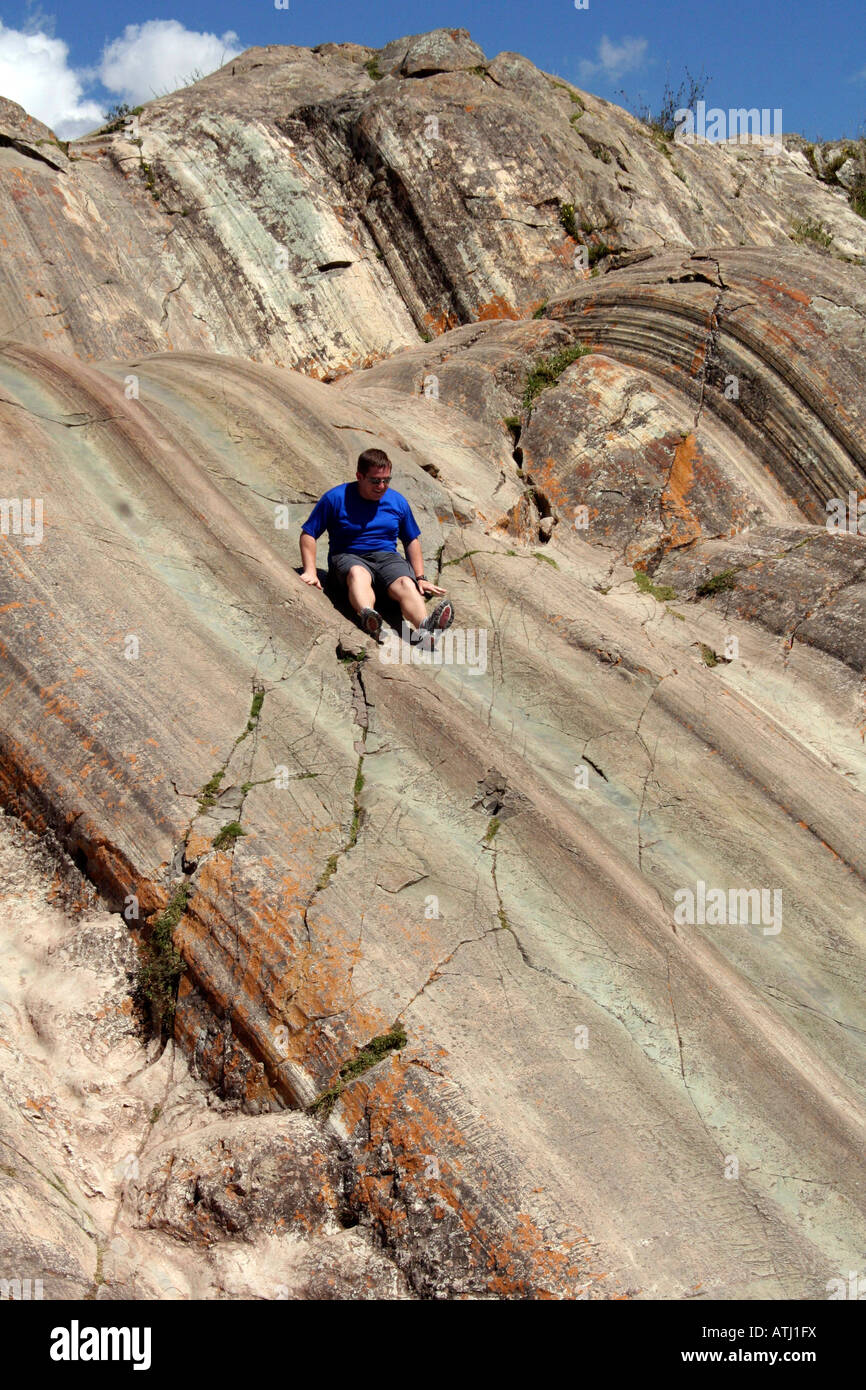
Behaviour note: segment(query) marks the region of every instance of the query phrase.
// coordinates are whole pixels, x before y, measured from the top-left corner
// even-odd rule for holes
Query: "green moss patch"
[[[255,730],[258,724],[265,696],[264,690],[254,686],[253,695],[250,712],[245,729],[236,739],[224,763],[201,789],[198,799],[199,813],[204,813],[215,805],[219,795],[221,784],[233,752],[249,733]]]
[[[580,97],[563,82],[559,81],[552,81],[552,85],[567,92],[573,104],[574,104],[580,109],[571,115],[569,119],[573,121],[577,119],[584,113],[586,108]]]
[[[362,753],[359,757],[353,789],[353,816],[348,843],[345,850],[351,849],[356,843],[361,821],[361,809],[359,798],[365,782],[362,769],[364,756]]]
[[[655,585],[648,574],[641,570],[636,570],[634,574],[634,581],[641,592],[649,595],[661,603],[676,598],[676,592],[672,587],[665,585]]]

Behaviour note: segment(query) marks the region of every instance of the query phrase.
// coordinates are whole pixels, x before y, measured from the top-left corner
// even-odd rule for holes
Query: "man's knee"
[[[388,592],[396,598],[400,595],[416,589],[415,581],[407,575],[401,575],[389,585]]]
[[[372,583],[372,577],[367,567],[361,564],[357,564],[349,567],[347,574],[347,581],[353,579],[356,581],[362,579]]]

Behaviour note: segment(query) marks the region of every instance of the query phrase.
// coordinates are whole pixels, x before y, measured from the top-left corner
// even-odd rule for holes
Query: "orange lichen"
[[[802,304],[809,305],[811,302],[810,296],[804,292],[783,284],[781,281],[771,278],[759,278],[756,283],[761,284]]]
[[[481,321],[507,319],[518,319],[519,315],[517,308],[508,303],[502,295],[496,295],[490,300],[479,304],[476,310],[476,320]]]
[[[675,447],[673,465],[661,498],[661,513],[668,530],[671,545],[681,545],[700,536],[703,532],[700,523],[689,505],[688,498],[695,481],[695,467],[700,457],[695,432],[689,432]]]
[[[457,326],[459,322],[458,316],[451,311],[442,311],[437,314],[427,310],[421,318],[425,328],[432,336],[438,336]]]
[[[359,1079],[339,1099],[343,1120],[353,1135],[358,1176],[355,1197],[392,1240],[411,1239],[409,1213],[419,1201],[430,1208],[435,1221],[454,1220],[467,1234],[470,1271],[481,1288],[500,1297],[572,1298],[591,1281],[600,1281],[608,1276],[591,1269],[592,1252],[586,1237],[581,1234],[554,1246],[531,1215],[517,1207],[499,1183],[490,1185],[483,1206],[458,1177],[458,1153],[468,1151],[468,1140],[439,1098],[421,1090],[412,1074],[413,1055],[392,1054],[371,1080]],[[393,1182],[379,1173],[379,1146],[385,1144],[401,1168],[400,1196],[395,1200]],[[437,1155],[437,1169],[432,1175],[425,1161],[432,1151]]]

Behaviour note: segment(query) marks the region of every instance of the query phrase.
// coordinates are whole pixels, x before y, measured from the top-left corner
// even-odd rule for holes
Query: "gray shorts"
[[[348,572],[352,565],[361,564],[369,571],[375,586],[385,592],[393,581],[403,575],[415,578],[413,567],[406,559],[395,551],[387,550],[379,550],[360,554],[346,552],[330,555],[328,577],[337,583],[338,587],[345,588]]]

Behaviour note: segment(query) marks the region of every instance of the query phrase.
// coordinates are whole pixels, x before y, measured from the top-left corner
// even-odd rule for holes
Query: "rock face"
[[[807,527],[783,528],[762,525],[726,540],[703,540],[680,553],[667,556],[654,577],[690,599],[705,598],[719,612],[736,615],[759,623],[784,639],[786,651],[797,641],[825,651],[863,676],[866,672],[866,613],[864,579],[866,560],[860,534]]]
[[[669,382],[693,404],[693,428],[698,428],[705,408],[731,428],[747,448],[811,520],[824,522],[826,499],[844,496],[861,481],[864,467],[863,354],[866,297],[861,270],[822,260],[816,265],[809,253],[792,251],[756,252],[718,249],[683,257],[670,253],[650,259],[640,259],[548,305],[548,315],[573,327],[586,345],[614,349],[616,356]]]
[[[583,272],[574,257],[649,247],[788,247],[811,228],[828,227],[834,256],[866,257],[866,225],[849,204],[845,184],[826,182],[835,161],[795,137],[776,155],[749,144],[694,148],[666,141],[624,111],[537,69],[519,54],[504,52],[489,61],[463,29],[406,37],[377,50],[351,44],[255,48],[191,87],[145,105],[130,123],[62,146],[10,101],[0,108],[0,232],[5,244],[0,276],[0,336],[97,360],[163,350],[212,350],[331,377],[469,321],[526,317],[548,298],[568,292]]]
[[[12,111],[2,171],[14,191],[18,274],[0,292],[10,317],[51,280],[37,262],[53,180],[66,202],[77,298],[44,339],[46,314],[31,308],[0,348],[0,440],[9,513],[0,540],[0,801],[35,832],[55,835],[115,913],[137,904],[124,941],[148,955],[167,932],[183,960],[168,1056],[190,1066],[182,1095],[211,1095],[211,1122],[153,1132],[122,1210],[132,1252],[110,1278],[137,1297],[161,1297],[128,1231],[162,1243],[170,1286],[189,1296],[285,1286],[287,1297],[826,1297],[826,1281],[857,1267],[866,1227],[861,1179],[864,949],[862,536],[825,530],[827,507],[865,492],[863,269],[786,233],[791,212],[834,218],[834,250],[862,255],[864,222],[799,151],[660,149],[640,123],[505,53],[488,62],[463,30],[439,30],[385,46],[258,50],[141,113],[139,149],[120,131],[71,144],[63,177],[33,157],[38,136]],[[453,596],[459,622],[441,662],[413,660],[396,637],[377,649],[336,602],[298,580],[297,530],[324,489],[352,476],[359,451],[384,447],[421,527],[426,572]],[[51,1238],[81,1286],[97,1236],[66,1227]],[[619,248],[583,275],[559,212],[567,204],[586,243]],[[110,212],[124,251],[91,233]],[[26,524],[25,498],[42,502],[41,535]],[[136,256],[154,278],[136,285]]]

